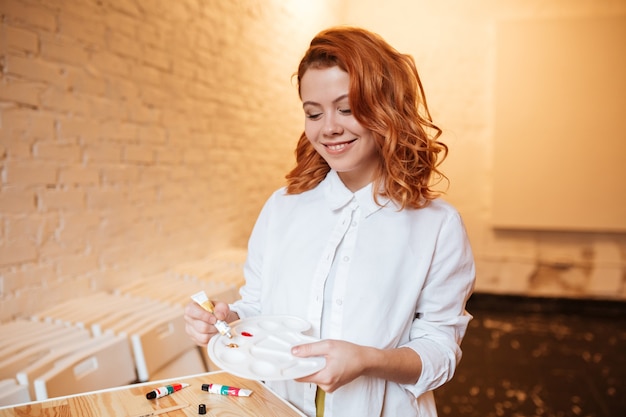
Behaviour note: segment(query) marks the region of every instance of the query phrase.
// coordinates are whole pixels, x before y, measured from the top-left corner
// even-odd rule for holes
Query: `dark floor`
[[[464,355],[453,380],[435,392],[440,416],[487,417],[566,417],[626,417],[626,302],[516,297],[474,294],[467,306],[473,317],[462,345]]]

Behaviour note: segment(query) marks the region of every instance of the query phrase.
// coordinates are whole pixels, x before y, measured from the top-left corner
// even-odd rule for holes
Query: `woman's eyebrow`
[[[344,94],[340,96],[333,100],[333,104],[334,104],[348,98],[348,94]],[[316,102],[312,101],[308,100],[310,101],[305,101],[302,103],[303,107],[307,105],[315,105],[319,106],[320,104]]]

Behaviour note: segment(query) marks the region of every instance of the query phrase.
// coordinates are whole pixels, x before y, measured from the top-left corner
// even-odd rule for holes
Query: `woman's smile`
[[[337,154],[341,153],[345,150],[353,143],[358,139],[353,139],[353,140],[345,142],[324,144],[324,145],[328,150],[330,153]]]

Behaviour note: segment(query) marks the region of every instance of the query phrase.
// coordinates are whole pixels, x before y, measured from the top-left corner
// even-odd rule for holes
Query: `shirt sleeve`
[[[435,389],[451,379],[461,358],[460,345],[472,316],[465,310],[466,303],[474,288],[475,276],[475,266],[472,252],[464,226],[458,212],[453,212],[443,223],[437,238],[430,269],[417,303],[416,318],[411,326],[410,339],[404,346],[411,348],[420,355],[422,362],[422,374],[415,385],[405,385],[405,388],[418,397],[424,393]]]

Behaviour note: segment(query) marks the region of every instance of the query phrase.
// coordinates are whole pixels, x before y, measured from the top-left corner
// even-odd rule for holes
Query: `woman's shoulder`
[[[424,202],[423,200],[421,207],[417,208],[413,207],[401,209],[397,203],[393,202],[387,205],[388,208],[406,212],[417,215],[421,215],[429,213],[453,213],[458,211],[452,204],[445,200],[441,197],[438,197],[431,200]]]
[[[437,219],[444,221],[448,219],[460,219],[460,214],[456,207],[447,201],[439,197],[428,202],[424,207],[416,209],[409,209],[408,211],[411,217],[428,220],[426,221]]]
[[[432,210],[445,212],[446,213],[458,213],[458,210],[452,204],[440,197],[439,197],[430,201],[426,208],[431,207]]]

